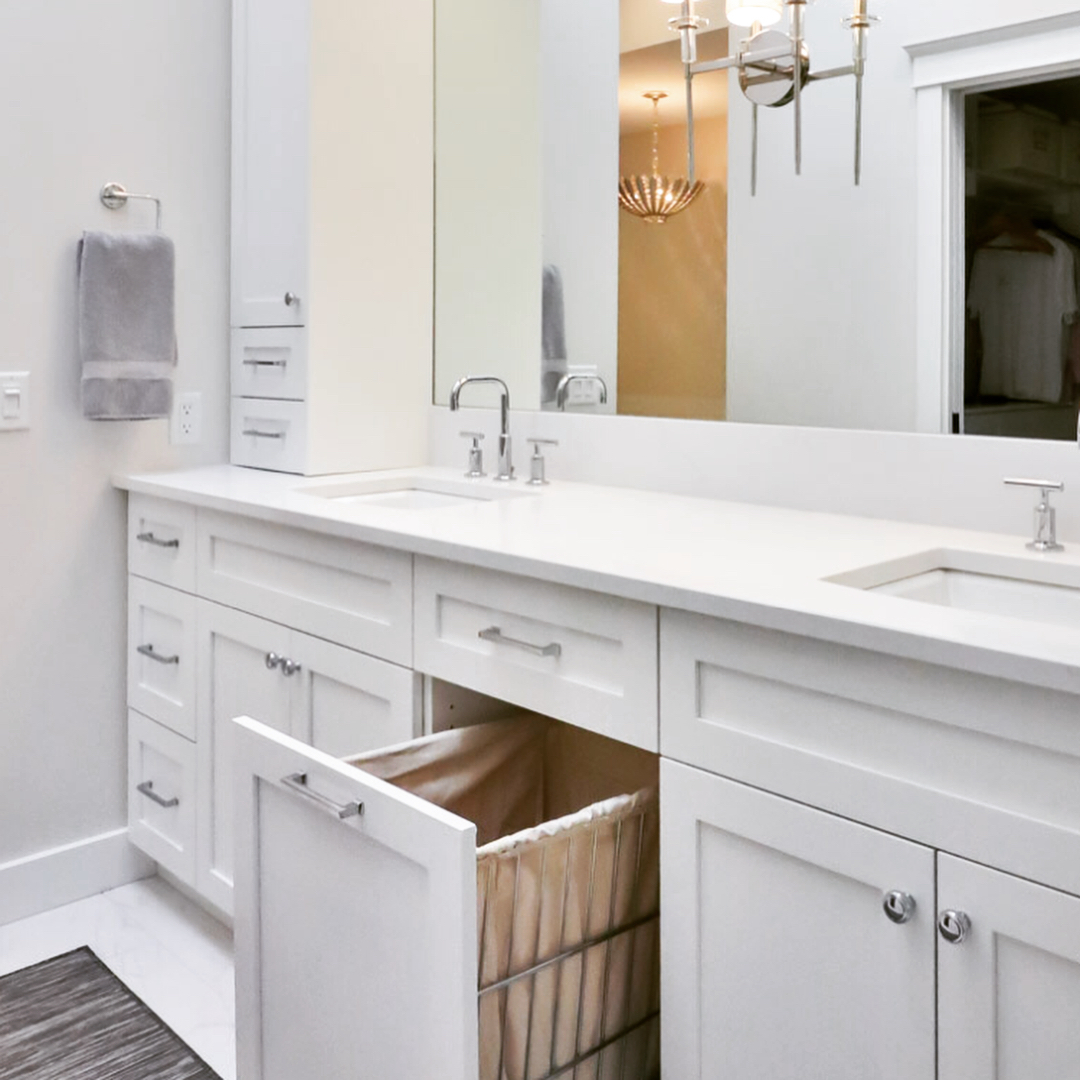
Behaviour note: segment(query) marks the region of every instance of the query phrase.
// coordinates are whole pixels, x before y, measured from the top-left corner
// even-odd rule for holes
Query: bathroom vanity
[[[433,722],[432,685],[449,686],[463,724],[483,702],[504,701],[660,755],[663,1074],[667,1077],[1018,1078],[1072,1076],[1080,1050],[1080,625],[1067,610],[1053,625],[1008,608],[890,595],[878,586],[929,573],[968,573],[1026,591],[1034,583],[1069,601],[1080,587],[1080,557],[1071,549],[1054,558],[1025,554],[1022,539],[557,482],[539,492],[438,469],[310,480],[224,467],[119,481],[130,493],[130,828],[133,841],[222,912],[236,912],[239,1073],[246,1080],[352,1076],[360,1054],[374,1074],[477,1080],[475,840],[468,822],[342,763],[339,759],[415,737]]]

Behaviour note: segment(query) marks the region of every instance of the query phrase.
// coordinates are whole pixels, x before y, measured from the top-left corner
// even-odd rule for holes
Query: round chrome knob
[[[301,664],[290,659],[282,659],[281,666],[283,673],[287,676],[292,676],[301,670],[302,665]]]
[[[299,304],[301,298],[296,294],[290,291],[285,293],[284,298],[284,302],[286,306],[291,306]]]
[[[284,658],[273,652],[266,653],[265,662],[266,666],[269,670],[273,670],[283,664]]]
[[[916,907],[916,901],[910,894],[898,890],[894,890],[887,893],[883,899],[883,909],[885,914],[894,924],[905,924],[913,917]]]
[[[938,920],[938,928],[941,935],[946,941],[952,944],[960,944],[966,940],[971,930],[971,921],[967,913],[951,910],[946,910],[941,913]]]

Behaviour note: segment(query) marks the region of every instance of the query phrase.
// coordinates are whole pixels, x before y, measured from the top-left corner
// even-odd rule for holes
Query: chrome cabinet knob
[[[893,923],[901,925],[910,921],[914,914],[916,907],[916,900],[908,893],[896,889],[887,893],[883,899],[883,909],[885,914]]]
[[[941,935],[946,941],[952,944],[961,944],[967,939],[971,930],[971,921],[967,913],[951,910],[946,910],[941,913],[938,920],[938,928]]]
[[[296,294],[290,291],[287,291],[284,296],[284,302],[286,306],[290,306],[298,305],[300,301],[300,297]]]
[[[269,670],[273,670],[283,664],[284,658],[273,652],[266,653],[265,662],[266,666]]]
[[[295,661],[287,658],[281,660],[281,669],[286,676],[292,676],[301,670],[302,665]]]

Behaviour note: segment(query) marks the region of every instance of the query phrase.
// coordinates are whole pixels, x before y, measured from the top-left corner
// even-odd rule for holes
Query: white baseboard
[[[0,865],[0,926],[152,875],[156,865],[129,842],[126,827],[45,851]]]

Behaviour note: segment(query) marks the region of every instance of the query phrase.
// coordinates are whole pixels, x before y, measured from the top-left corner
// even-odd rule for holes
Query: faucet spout
[[[498,447],[499,457],[499,468],[496,480],[507,481],[513,480],[512,450],[509,426],[510,397],[508,387],[502,379],[492,376],[467,376],[458,380],[451,389],[449,405],[451,411],[457,411],[460,407],[460,394],[465,386],[472,383],[483,384],[494,384],[500,388],[500,431]]]

